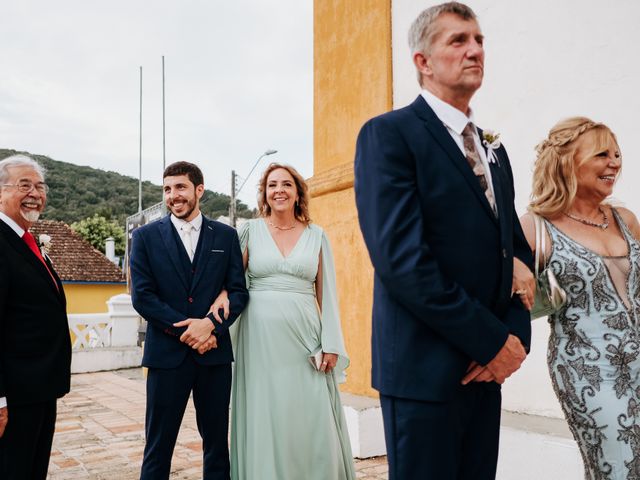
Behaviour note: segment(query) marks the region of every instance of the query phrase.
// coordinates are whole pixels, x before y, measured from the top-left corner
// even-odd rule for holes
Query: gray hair
[[[32,167],[44,180],[45,176],[45,169],[39,163],[29,156],[22,154],[17,154],[8,157],[1,161],[0,162],[0,189],[3,184],[9,181],[10,176],[9,169],[17,167]]]
[[[436,33],[436,21],[441,14],[450,13],[458,16],[464,20],[475,20],[478,18],[471,8],[464,4],[457,2],[449,2],[436,5],[422,11],[414,21],[409,30],[408,37],[408,41],[412,56],[416,53],[429,53],[433,41]],[[421,85],[421,75],[418,71],[418,80]]]

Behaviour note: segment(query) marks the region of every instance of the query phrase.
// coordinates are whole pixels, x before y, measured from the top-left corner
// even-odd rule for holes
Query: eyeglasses
[[[44,194],[48,193],[50,187],[46,183],[40,182],[35,184],[29,181],[22,181],[16,184],[3,184],[2,187],[13,187],[17,188],[20,192],[25,193],[29,193],[35,188],[39,193]]]

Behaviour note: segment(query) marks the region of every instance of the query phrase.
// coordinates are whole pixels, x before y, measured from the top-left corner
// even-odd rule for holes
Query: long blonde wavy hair
[[[587,132],[594,132],[592,150],[581,152],[583,158],[581,164],[600,151],[606,149],[611,139],[618,145],[615,134],[605,124],[596,122],[586,117],[571,117],[557,123],[550,131],[547,138],[537,145],[536,149],[537,155],[534,166],[532,191],[529,210],[544,217],[552,218],[568,210],[573,203],[577,190],[576,169],[575,156],[578,149],[578,139]]]

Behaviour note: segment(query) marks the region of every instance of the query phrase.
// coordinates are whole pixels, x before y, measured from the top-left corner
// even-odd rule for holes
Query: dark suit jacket
[[[62,285],[51,264],[49,266],[56,280],[59,290],[55,286],[45,267],[25,243],[10,227],[0,220],[0,397],[7,397],[8,406],[28,404],[53,400],[69,392],[70,386],[71,343],[66,308],[66,301]]]
[[[502,146],[496,151],[500,163],[490,165],[499,218],[495,217],[478,181],[456,143],[424,99],[420,95],[410,106],[374,118],[365,124],[358,137],[355,164],[355,191],[361,229],[375,270],[372,349],[372,385],[383,394],[418,400],[446,400],[458,388],[471,359],[485,365],[498,353],[510,332],[519,337],[527,349],[530,341],[530,318],[519,299],[511,297],[513,255],[531,262],[531,255],[514,209],[513,177],[506,151]]]
[[[228,328],[242,311],[248,300],[242,257],[236,230],[217,221],[208,220],[204,215],[198,244],[192,266],[168,215],[159,220],[139,228],[133,231],[130,264],[133,307],[148,322],[143,359],[143,365],[158,368],[174,368],[181,364],[185,357],[190,354],[201,364],[210,365],[230,363],[234,360]],[[217,347],[202,356],[178,339],[187,328],[177,328],[172,325],[187,318],[203,318],[223,287],[229,292],[230,316],[222,325],[216,322]]]

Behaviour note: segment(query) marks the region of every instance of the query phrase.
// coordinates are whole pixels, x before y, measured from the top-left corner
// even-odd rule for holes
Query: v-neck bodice
[[[314,284],[317,274],[322,238],[322,230],[312,225],[307,226],[299,238],[296,244],[285,258],[278,248],[265,222],[261,219],[254,219],[243,225],[239,231],[241,242],[244,248],[248,249],[248,260],[247,273],[250,290],[282,290],[314,294]]]
[[[555,265],[554,272],[558,276],[560,264],[567,262],[567,255],[575,258],[571,264],[578,268],[587,284],[594,281],[593,296],[599,306],[601,296],[608,297],[608,312],[621,307],[635,320],[640,313],[640,300],[637,296],[640,292],[640,244],[633,236],[616,210],[612,209],[614,219],[617,223],[627,246],[627,255],[607,256],[594,251],[575,240],[550,222],[546,221],[551,239],[552,249],[549,259],[551,266]]]

